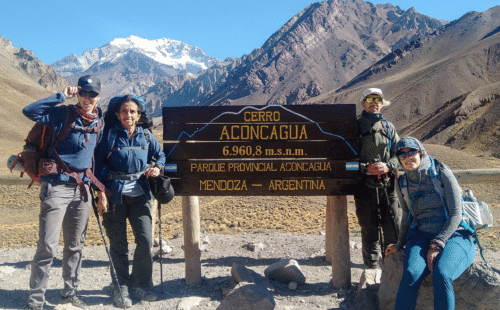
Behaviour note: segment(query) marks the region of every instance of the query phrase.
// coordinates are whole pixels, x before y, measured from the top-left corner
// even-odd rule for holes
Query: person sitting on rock
[[[433,272],[434,302],[434,309],[444,310],[455,309],[455,300],[453,282],[471,265],[474,260],[476,253],[471,234],[468,230],[459,226],[462,219],[462,191],[452,171],[445,165],[435,160],[428,154],[420,141],[411,137],[407,137],[400,140],[396,147],[396,153],[406,176],[399,178],[400,187],[406,187],[409,204],[403,203],[403,216],[397,243],[386,248],[385,254],[388,256],[404,248],[404,262],[403,273],[396,299],[395,310],[408,310],[415,309],[420,285],[427,275]],[[442,193],[435,187],[439,183]]]

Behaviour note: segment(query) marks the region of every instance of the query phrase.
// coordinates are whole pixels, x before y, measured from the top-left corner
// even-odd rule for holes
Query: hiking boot
[[[26,310],[42,310],[43,308],[43,306],[41,306],[39,307],[28,304],[26,305],[21,309]]]
[[[88,306],[81,300],[80,296],[78,296],[75,292],[74,294],[66,296],[62,296],[61,294],[60,304],[72,304],[72,306],[83,309],[87,309]]]
[[[139,287],[132,287],[131,290],[131,294],[132,298],[141,300],[151,302],[156,300],[158,296],[153,292],[149,289],[147,289]]]
[[[127,308],[132,307],[132,301],[129,296],[128,287],[125,285],[121,285],[120,287],[116,286],[112,283],[109,287],[113,290],[111,292],[115,306],[119,308]]]

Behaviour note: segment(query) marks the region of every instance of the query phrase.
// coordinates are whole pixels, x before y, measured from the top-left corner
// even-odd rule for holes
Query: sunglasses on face
[[[369,104],[373,102],[377,103],[378,104],[382,104],[382,99],[379,97],[374,98],[370,97],[366,97],[364,100],[365,102]]]
[[[79,90],[79,95],[82,97],[86,97],[87,95],[91,97],[92,98],[94,98],[98,96],[99,94],[93,91]]]
[[[410,150],[407,152],[402,152],[397,155],[400,160],[403,160],[407,158],[408,157],[412,157],[416,155],[419,151],[417,150]]]

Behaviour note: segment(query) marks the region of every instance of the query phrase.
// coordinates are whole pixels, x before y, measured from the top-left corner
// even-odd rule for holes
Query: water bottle
[[[464,193],[464,200],[467,201],[473,202],[477,202],[477,200],[472,191],[473,190],[467,189]]]
[[[9,170],[16,171],[21,171],[21,172],[25,171],[24,163],[23,162],[21,158],[19,157],[16,162],[14,167],[12,167],[12,165],[16,159],[17,157],[16,155],[12,155],[8,158],[7,162],[7,166]]]
[[[493,219],[491,211],[488,205],[484,202],[479,202],[479,209],[482,222],[484,227],[492,227],[493,225]]]

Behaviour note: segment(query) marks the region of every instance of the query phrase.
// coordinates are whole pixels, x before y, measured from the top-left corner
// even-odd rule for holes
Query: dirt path
[[[230,289],[235,285],[231,277],[230,267],[235,263],[246,266],[263,276],[265,268],[282,258],[289,258],[297,260],[306,277],[306,284],[298,287],[294,292],[285,285],[272,281],[273,294],[277,310],[310,309],[349,309],[356,295],[359,279],[363,269],[360,248],[360,237],[351,237],[351,261],[352,287],[347,290],[335,290],[330,283],[332,271],[331,267],[324,259],[325,236],[317,234],[269,233],[225,235],[210,234],[206,236],[210,242],[201,255],[203,284],[188,287],[184,282],[184,254],[181,248],[183,237],[169,240],[169,244],[174,250],[171,255],[165,255],[163,259],[163,294],[161,294],[160,271],[159,259],[154,262],[154,289],[160,296],[158,301],[150,303],[141,303],[134,301],[134,309],[179,309],[182,304],[199,304],[190,308],[192,310],[209,310],[216,309],[223,298],[223,291]],[[23,306],[28,295],[29,265],[34,253],[34,248],[24,248],[8,249],[2,248],[0,252],[0,309],[17,309]],[[91,309],[116,309],[108,295],[107,287],[111,281],[105,248],[101,246],[89,246],[85,248],[80,293]],[[53,264],[47,295],[48,305],[43,309],[54,309],[59,301],[59,292],[62,286],[61,271],[61,257],[59,254]],[[492,267],[500,270],[500,253],[488,250],[485,256]],[[259,252],[251,252],[243,247],[250,242],[262,242],[265,248]]]

